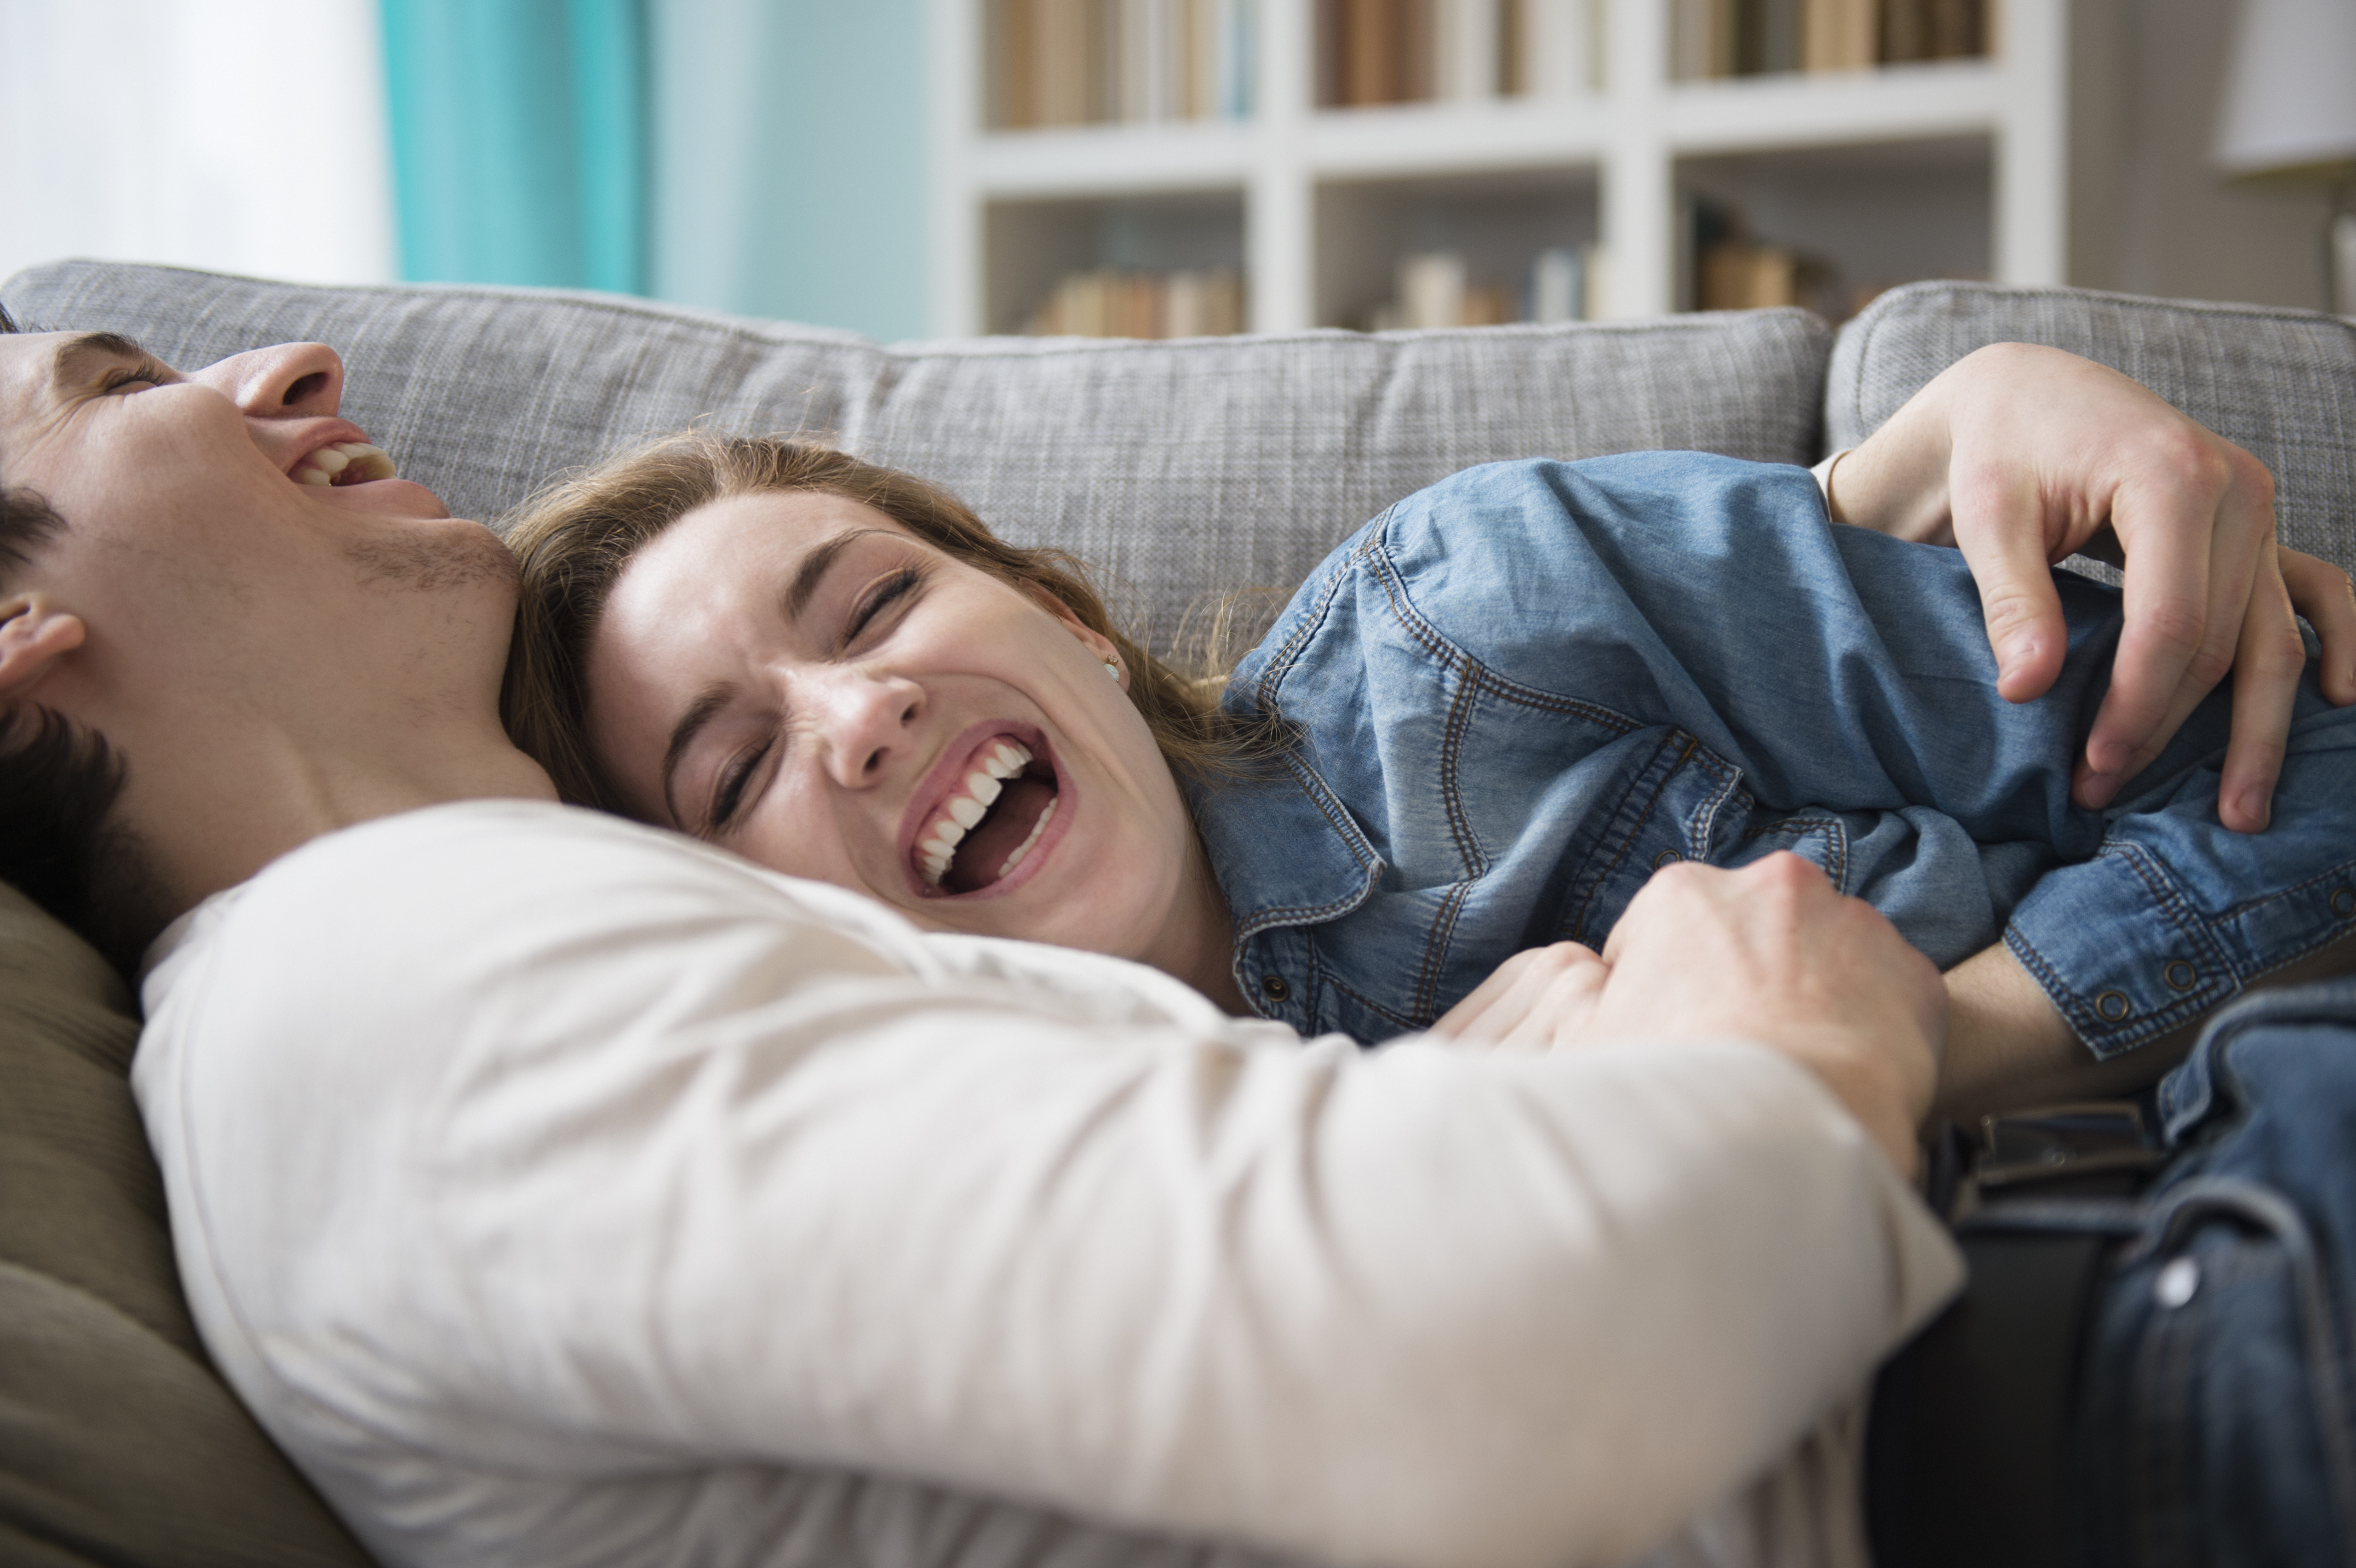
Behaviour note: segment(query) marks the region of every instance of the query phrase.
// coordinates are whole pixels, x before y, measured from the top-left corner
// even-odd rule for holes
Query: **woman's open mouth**
[[[911,851],[916,871],[926,886],[954,894],[979,891],[1012,874],[1039,842],[1054,818],[1058,793],[1054,770],[1037,760],[1031,748],[1010,735],[1001,735],[977,751],[964,775],[933,808],[932,820]]]

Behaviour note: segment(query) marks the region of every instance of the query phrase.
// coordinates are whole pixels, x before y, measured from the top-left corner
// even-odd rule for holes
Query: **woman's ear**
[[[1088,627],[1066,603],[1049,590],[1036,583],[1025,582],[1021,585],[1023,592],[1064,624],[1072,635],[1100,659],[1118,661],[1118,649],[1110,638]]]
[[[53,608],[37,593],[0,598],[0,705],[10,702],[47,674],[59,657],[81,645],[87,632],[80,616]]]

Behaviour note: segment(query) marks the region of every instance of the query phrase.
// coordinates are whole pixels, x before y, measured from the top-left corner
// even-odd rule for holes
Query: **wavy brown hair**
[[[768,491],[833,494],[875,508],[945,554],[1020,589],[1053,596],[1090,629],[1112,640],[1130,675],[1129,694],[1173,772],[1200,780],[1246,776],[1281,748],[1282,737],[1266,723],[1238,723],[1217,709],[1215,677],[1181,675],[1115,627],[1086,567],[1068,553],[1053,548],[1016,548],[998,539],[954,495],[913,475],[869,464],[827,446],[778,436],[729,436],[691,431],[655,441],[543,491],[517,512],[506,536],[520,564],[519,606],[501,695],[502,719],[517,744],[546,768],[565,800],[622,813],[618,795],[598,768],[586,738],[585,658],[607,596],[636,553],[687,513],[716,500]]]

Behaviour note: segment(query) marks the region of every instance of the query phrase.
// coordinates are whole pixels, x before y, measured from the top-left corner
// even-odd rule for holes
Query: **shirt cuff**
[[[1830,508],[1829,484],[1834,468],[1842,458],[1855,448],[1843,448],[1832,453],[1811,467],[1810,471],[1826,502],[1828,513]]]

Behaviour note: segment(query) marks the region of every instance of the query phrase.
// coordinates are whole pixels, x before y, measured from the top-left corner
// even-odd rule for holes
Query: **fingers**
[[[1793,855],[1777,853],[1734,872],[1682,863],[1652,877],[1614,927],[1603,954],[1608,971],[1587,1029],[1597,1040],[1735,1038],[1751,1040],[1813,1072],[1849,1110],[1903,1171],[1914,1161],[1913,1128],[1930,1102],[1946,1025],[1946,989],[1934,967],[1868,904],[1835,892],[1819,869]]]
[[[2130,513],[2123,497],[2121,541],[2129,553],[2124,588],[2125,617],[2111,684],[2090,731],[2079,775],[2079,799],[2090,807],[2106,804],[2146,757],[2152,756],[2229,663],[2249,580],[2236,577],[2231,550],[2222,579],[2212,569],[2211,533],[2181,522],[2153,527],[2147,516]]]
[[[1576,943],[1566,942],[1516,953],[1432,1026],[1430,1033],[1471,1047],[1519,1051],[1542,1051],[1574,1045],[1583,1032],[1609,971],[1595,952]]]
[[[2011,702],[2028,701],[2044,693],[2060,675],[2066,647],[2066,629],[2058,595],[2052,583],[2044,532],[2037,518],[2040,505],[2031,478],[2024,472],[1966,472],[1960,463],[1950,482],[1955,540],[1979,588],[1989,642],[1998,662],[1998,693]]]
[[[2340,707],[2356,703],[2356,591],[2349,573],[2329,561],[2296,550],[2277,549],[2278,569],[2293,608],[2314,628],[2322,645],[2320,683],[2326,698]]]
[[[2155,438],[2140,456],[2139,475],[2118,488],[2112,523],[2126,555],[2125,622],[2112,683],[2090,734],[2072,793],[2083,806],[2100,807],[2171,739],[2176,730],[2251,644],[2244,634],[2250,616],[2275,621],[2279,592],[2275,557],[2272,478],[2261,464],[2243,450],[2190,424]],[[2282,719],[2272,741],[2277,745],[2286,737],[2288,690],[2268,691],[2257,707]],[[2258,729],[2242,751],[2245,785],[2260,771]],[[2256,695],[2263,687],[2237,684],[2237,691]],[[2262,794],[2271,797],[2271,773]]]
[[[2271,553],[2252,596],[2234,657],[2233,709],[2228,750],[2222,773],[2218,806],[2221,821],[2233,831],[2261,832],[2269,823],[2271,796],[2282,767],[2306,655],[2287,593]]]

